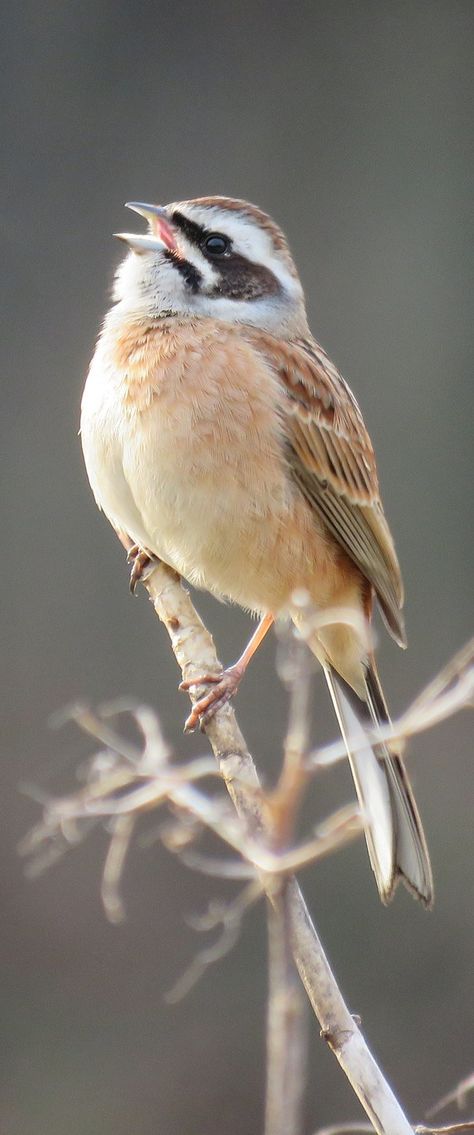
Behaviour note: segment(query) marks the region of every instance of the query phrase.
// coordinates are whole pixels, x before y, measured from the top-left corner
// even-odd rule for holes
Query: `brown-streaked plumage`
[[[106,318],[84,391],[81,428],[86,465],[96,500],[116,528],[126,532],[142,550],[165,561],[193,583],[259,614],[262,624],[241,658],[194,708],[191,724],[235,692],[243,670],[274,617],[286,612],[298,623],[293,593],[304,587],[319,611],[346,610],[349,621],[335,621],[314,633],[309,644],[322,664],[344,739],[364,817],[369,854],[383,902],[390,899],[399,877],[428,907],[432,900],[431,868],[420,818],[400,755],[385,743],[370,744],[366,731],[389,720],[366,629],[376,598],[392,636],[404,646],[403,589],[397,557],[381,503],[373,449],[358,405],[343,378],[308,331],[302,287],[284,235],[268,216],[249,203],[221,197],[206,197],[163,207],[132,204],[149,222],[149,234],[121,234],[130,250],[117,275],[116,302]]]

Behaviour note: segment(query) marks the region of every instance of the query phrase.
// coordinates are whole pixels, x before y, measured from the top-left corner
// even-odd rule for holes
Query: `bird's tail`
[[[363,701],[339,674],[327,664],[324,669],[331,696],[346,747],[360,805],[363,812],[368,851],[381,899],[386,904],[392,897],[400,877],[413,895],[429,908],[433,901],[433,885],[430,861],[423,829],[408,777],[401,759],[386,742],[374,744],[368,740],[367,732],[390,722],[383,693],[375,667],[371,661],[365,672],[366,697]]]

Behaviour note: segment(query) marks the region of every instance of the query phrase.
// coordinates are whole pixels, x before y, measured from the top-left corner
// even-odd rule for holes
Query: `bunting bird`
[[[207,674],[209,689],[195,706],[188,723],[193,727],[234,694],[250,658],[276,617],[286,612],[297,623],[301,612],[292,599],[296,590],[305,589],[319,613],[342,608],[352,616],[346,621],[323,620],[308,643],[322,666],[346,748],[364,820],[368,852],[382,902],[389,901],[400,878],[426,907],[433,902],[432,876],[425,837],[407,774],[395,745],[373,740],[375,730],[390,720],[366,629],[376,600],[392,637],[405,646],[402,581],[393,542],[381,503],[373,449],[359,407],[345,380],[309,332],[302,286],[284,234],[263,211],[245,202],[223,197],[206,197],[165,206],[130,203],[148,222],[148,233],[120,235],[128,251],[117,272],[113,306],[107,315],[90,368],[82,403],[81,434],[87,471],[97,503],[117,530],[127,533],[142,557],[158,557],[195,585],[258,614],[261,622],[240,660],[217,679]]]

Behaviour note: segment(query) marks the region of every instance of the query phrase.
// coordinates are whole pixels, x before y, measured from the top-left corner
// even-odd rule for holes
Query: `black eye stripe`
[[[208,231],[202,226],[186,217],[178,211],[174,211],[171,219],[173,224],[180,229],[187,238],[195,245],[200,246],[208,234]]]
[[[175,209],[170,220],[186,237],[219,271],[219,277],[211,292],[207,294],[239,301],[253,301],[264,296],[278,295],[281,291],[281,285],[277,277],[265,266],[251,261],[234,250],[231,255],[215,254],[206,251],[205,242],[212,237],[226,239],[223,234],[207,229]],[[188,287],[195,293],[200,292],[203,281],[203,277],[194,266],[170,253],[170,258],[186,280]]]
[[[205,255],[218,256],[226,252],[229,248],[231,243],[227,237],[220,233],[207,229],[196,222],[191,220],[178,211],[174,211],[171,219],[173,224],[186,236],[189,241],[200,249]],[[210,247],[210,242],[216,242],[219,241],[223,242],[220,248],[214,247]]]

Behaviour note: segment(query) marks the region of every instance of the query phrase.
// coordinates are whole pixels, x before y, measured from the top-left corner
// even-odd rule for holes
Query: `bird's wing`
[[[288,439],[289,462],[295,481],[308,502],[323,520],[328,529],[374,587],[390,631],[401,646],[405,644],[404,624],[401,609],[403,602],[403,584],[393,542],[380,499],[374,451],[358,405],[345,381],[319,345],[311,338],[286,342],[259,331],[250,333],[253,344],[266,358],[278,375],[287,397],[284,413]]]

